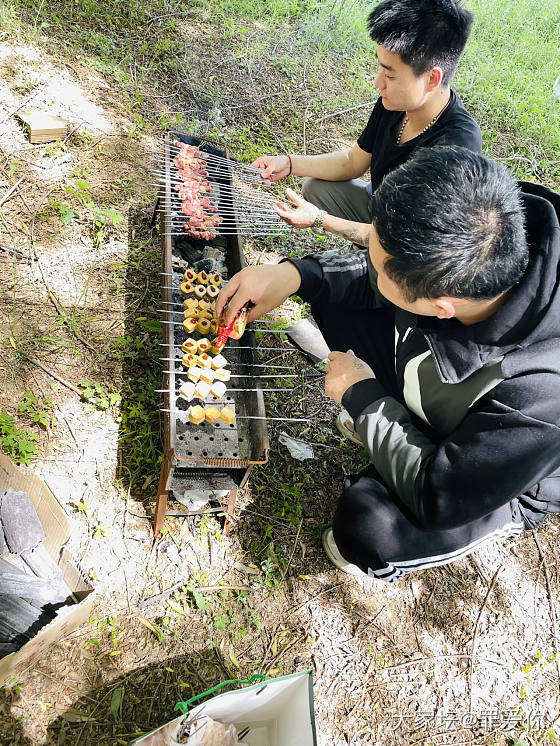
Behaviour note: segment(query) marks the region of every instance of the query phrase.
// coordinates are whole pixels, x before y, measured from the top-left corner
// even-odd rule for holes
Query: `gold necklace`
[[[418,137],[427,131],[438,119],[448,106],[451,99],[450,98],[445,105],[440,111],[422,130],[416,137]],[[402,124],[397,135],[396,144],[400,146],[403,133],[407,123],[408,123],[409,119],[407,114],[405,114]]]

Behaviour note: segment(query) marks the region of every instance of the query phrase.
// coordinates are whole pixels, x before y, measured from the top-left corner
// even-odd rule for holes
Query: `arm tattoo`
[[[332,230],[330,232],[338,236],[348,240],[360,246],[367,248],[369,248],[369,224],[364,224],[365,232],[355,227],[351,227],[336,231]]]

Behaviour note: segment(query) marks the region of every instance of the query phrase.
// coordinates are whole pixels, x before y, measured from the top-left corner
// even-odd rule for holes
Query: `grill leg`
[[[237,492],[237,488],[230,490],[228,500],[227,514],[224,526],[224,534],[228,535],[231,529],[231,523],[233,519],[236,503]]]
[[[169,461],[165,457],[161,468],[154,519],[154,538],[159,538],[165,517],[168,497],[168,491],[166,488],[169,472]]]

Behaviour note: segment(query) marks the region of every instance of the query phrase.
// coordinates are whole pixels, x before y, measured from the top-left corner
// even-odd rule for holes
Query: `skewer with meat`
[[[212,228],[217,227],[222,221],[221,217],[217,215],[217,208],[206,195],[212,191],[212,186],[207,177],[206,164],[198,147],[182,143],[176,142],[175,145],[179,146],[179,151],[173,162],[183,183],[175,186],[181,200],[181,212],[189,219],[182,226],[190,236],[205,240],[211,240],[217,236]]]

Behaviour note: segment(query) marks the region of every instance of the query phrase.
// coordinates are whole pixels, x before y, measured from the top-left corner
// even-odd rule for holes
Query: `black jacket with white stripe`
[[[468,327],[457,321],[423,317],[395,308],[395,370],[403,401],[390,397],[376,378],[353,385],[344,395],[343,404],[353,417],[358,432],[386,485],[412,512],[420,525],[430,528],[453,528],[485,515],[518,496],[529,513],[560,512],[560,196],[536,184],[521,183],[531,261],[521,282],[512,290],[496,313],[485,321]],[[333,251],[292,261],[303,277],[298,295],[311,302],[361,305],[356,293],[357,279],[373,272],[366,252],[343,257]],[[379,296],[379,305],[388,304]]]

